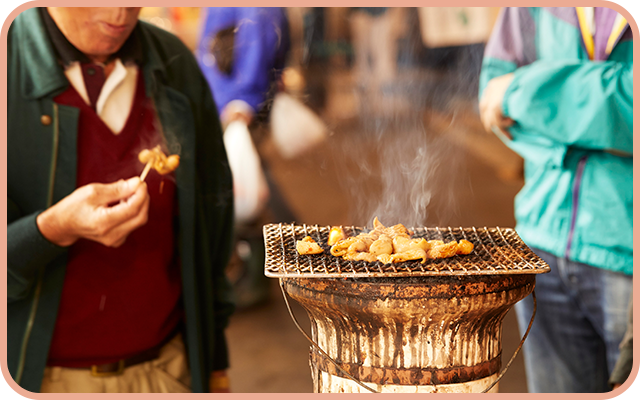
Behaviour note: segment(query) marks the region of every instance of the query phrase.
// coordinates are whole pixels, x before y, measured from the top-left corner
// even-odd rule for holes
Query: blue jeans
[[[523,347],[526,374],[529,392],[567,393],[600,392],[610,391],[607,381],[619,354],[619,345],[626,331],[628,306],[632,291],[632,277],[560,258],[540,250],[532,249],[550,265],[551,272],[536,276],[537,313],[530,333]],[[520,331],[524,333],[529,323],[533,307],[532,295],[515,305]]]

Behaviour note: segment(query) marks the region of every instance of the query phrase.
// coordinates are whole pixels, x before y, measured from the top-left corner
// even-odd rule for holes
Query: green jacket
[[[65,274],[67,249],[53,245],[42,236],[36,225],[36,215],[69,194],[76,188],[76,140],[79,109],[54,103],[53,98],[67,89],[69,84],[57,60],[36,8],[23,11],[13,22],[8,33],[8,271],[8,367],[13,378],[25,389],[36,392],[40,389]],[[207,392],[210,371],[228,367],[226,346],[223,331],[233,310],[230,287],[223,274],[231,251],[233,215],[232,183],[217,112],[208,86],[191,52],[173,35],[140,21],[137,28],[141,34],[144,56],[142,71],[148,96],[154,101],[162,129],[170,149],[180,145],[181,165],[176,171],[179,218],[176,231],[178,253],[181,261],[186,327],[185,341],[187,345],[193,392]],[[43,115],[51,116],[53,122],[47,125],[40,122]]]
[[[512,72],[515,76],[504,96],[502,113],[516,122],[509,130],[514,140],[504,142],[525,159],[525,185],[516,197],[515,206],[518,233],[529,246],[540,248],[555,255],[609,270],[632,275],[633,267],[633,149],[633,74],[632,33],[628,26],[617,35],[612,35],[612,52],[596,52],[595,62],[590,60],[583,41],[575,7],[554,8],[507,8],[502,11],[485,52],[480,80],[480,96],[490,79]],[[609,32],[605,26],[596,26],[601,31]]]

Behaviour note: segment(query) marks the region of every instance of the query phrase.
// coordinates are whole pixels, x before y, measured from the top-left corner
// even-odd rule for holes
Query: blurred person
[[[480,116],[486,130],[495,132],[525,160],[525,184],[515,199],[516,229],[527,245],[551,266],[551,272],[537,276],[536,289],[538,302],[535,322],[523,347],[529,392],[603,392],[609,390],[608,380],[620,353],[619,346],[625,333],[628,300],[632,293],[633,249],[633,170],[633,116],[632,33],[627,22],[613,10],[600,7],[557,8],[506,8],[502,10],[486,49],[480,80]],[[520,329],[524,333],[531,316],[533,304],[529,297],[516,305]]]
[[[288,23],[284,9],[277,7],[211,7],[205,9],[205,21],[197,51],[197,59],[213,93],[223,127],[236,120],[244,120],[248,125],[254,122],[263,122],[268,114],[270,101],[277,90],[280,76],[285,65],[286,57],[290,47]]]
[[[360,103],[368,103],[376,99],[384,100],[385,94],[389,95],[396,81],[398,48],[397,41],[402,30],[401,21],[404,14],[402,8],[376,7],[354,7],[350,16],[352,40],[354,52],[354,67],[360,100]],[[384,106],[380,111],[387,111]]]
[[[35,392],[229,392],[227,375],[228,359],[224,331],[233,308],[224,272],[231,248],[233,203],[231,176],[223,145],[221,130],[212,96],[191,52],[172,34],[138,20],[139,8],[96,7],[64,8],[30,8],[16,17],[8,32],[8,260],[8,365],[12,378],[24,389]],[[144,182],[138,177],[144,165],[137,160],[139,151],[158,145],[181,156],[181,164],[172,175],[148,174]]]
[[[397,65],[396,59],[397,55],[397,35],[393,33],[397,30],[395,17],[400,9],[384,7],[354,7],[352,10],[351,21],[352,39],[355,57],[355,67],[357,74],[358,84],[363,87],[372,86],[379,90],[386,84],[391,84],[395,80]]]
[[[289,25],[284,9],[277,7],[211,7],[205,9],[204,24],[197,50],[197,59],[210,87],[220,114],[220,119],[225,132],[233,122],[240,122],[250,130],[252,141],[257,149],[268,132],[268,119],[274,97],[281,85],[281,75],[290,48]],[[265,206],[251,216],[237,218],[243,212],[236,206],[236,242],[228,274],[235,286],[238,306],[244,307],[263,302],[268,296],[268,280],[264,275],[264,240],[262,236],[262,225],[269,222],[292,222],[295,218],[269,172],[268,165],[262,162],[262,167],[267,186],[264,194],[259,201]]]

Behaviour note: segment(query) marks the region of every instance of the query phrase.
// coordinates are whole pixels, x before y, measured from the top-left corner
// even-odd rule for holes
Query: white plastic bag
[[[280,153],[285,158],[290,159],[299,156],[324,140],[327,134],[327,130],[325,125],[319,117],[308,107],[288,94],[281,92],[275,96],[270,115],[271,121],[271,129],[274,142]]]
[[[269,191],[258,153],[254,145],[249,131],[245,123],[240,121],[235,121],[230,123],[224,133],[224,142],[233,178],[235,216],[236,223],[247,223],[255,219],[264,208],[269,197]]]

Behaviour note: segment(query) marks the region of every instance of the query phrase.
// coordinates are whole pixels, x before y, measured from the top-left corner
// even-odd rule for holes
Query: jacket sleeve
[[[38,212],[20,218],[17,205],[9,197],[8,203],[7,256],[7,294],[8,302],[19,300],[27,296],[35,280],[39,270],[65,251],[65,248],[57,246],[48,241],[40,232],[36,223]]]
[[[535,40],[537,27],[535,22],[539,8],[513,8],[509,7],[501,11],[485,51],[480,79],[480,98],[490,79],[509,73],[514,73],[514,79],[505,94],[503,102],[503,114],[516,122],[510,129],[514,140],[504,142],[526,159],[557,164],[563,159],[568,147],[575,147],[596,150],[611,150],[624,153],[632,153],[632,122],[633,88],[632,64],[614,61],[598,62],[578,60],[538,60]]]
[[[514,120],[524,130],[528,130],[562,144],[592,150],[611,150],[632,154],[633,140],[633,64],[613,61],[598,62],[569,60],[544,60],[522,67],[515,71],[514,78],[505,95],[503,105],[504,114]]]
[[[17,196],[11,192],[11,185],[7,184],[7,289],[7,300],[9,304],[27,297],[38,275],[39,271],[56,258],[65,252],[66,248],[57,246],[48,241],[40,232],[36,223],[37,215],[43,210],[32,212],[34,210],[25,211],[16,200]],[[15,20],[10,27],[7,42],[7,52],[9,71],[13,71],[16,64],[15,46],[16,38],[14,34],[17,25],[23,26],[26,19]],[[8,132],[5,143],[9,153],[17,151],[19,155],[20,149],[9,147]],[[10,182],[9,174],[13,171],[12,167],[5,158],[7,171],[6,179]],[[26,182],[23,184],[28,185],[33,183]],[[15,76],[9,72],[10,77]]]
[[[509,73],[513,73],[536,61],[537,53],[535,43],[536,27],[535,20],[538,8],[505,7],[501,9],[490,38],[485,48],[479,84],[479,98],[481,99],[488,82],[492,79]],[[525,159],[540,164],[560,165],[566,154],[567,147],[548,138],[533,133],[516,125],[509,128],[514,140],[507,140],[501,137],[505,144]]]

